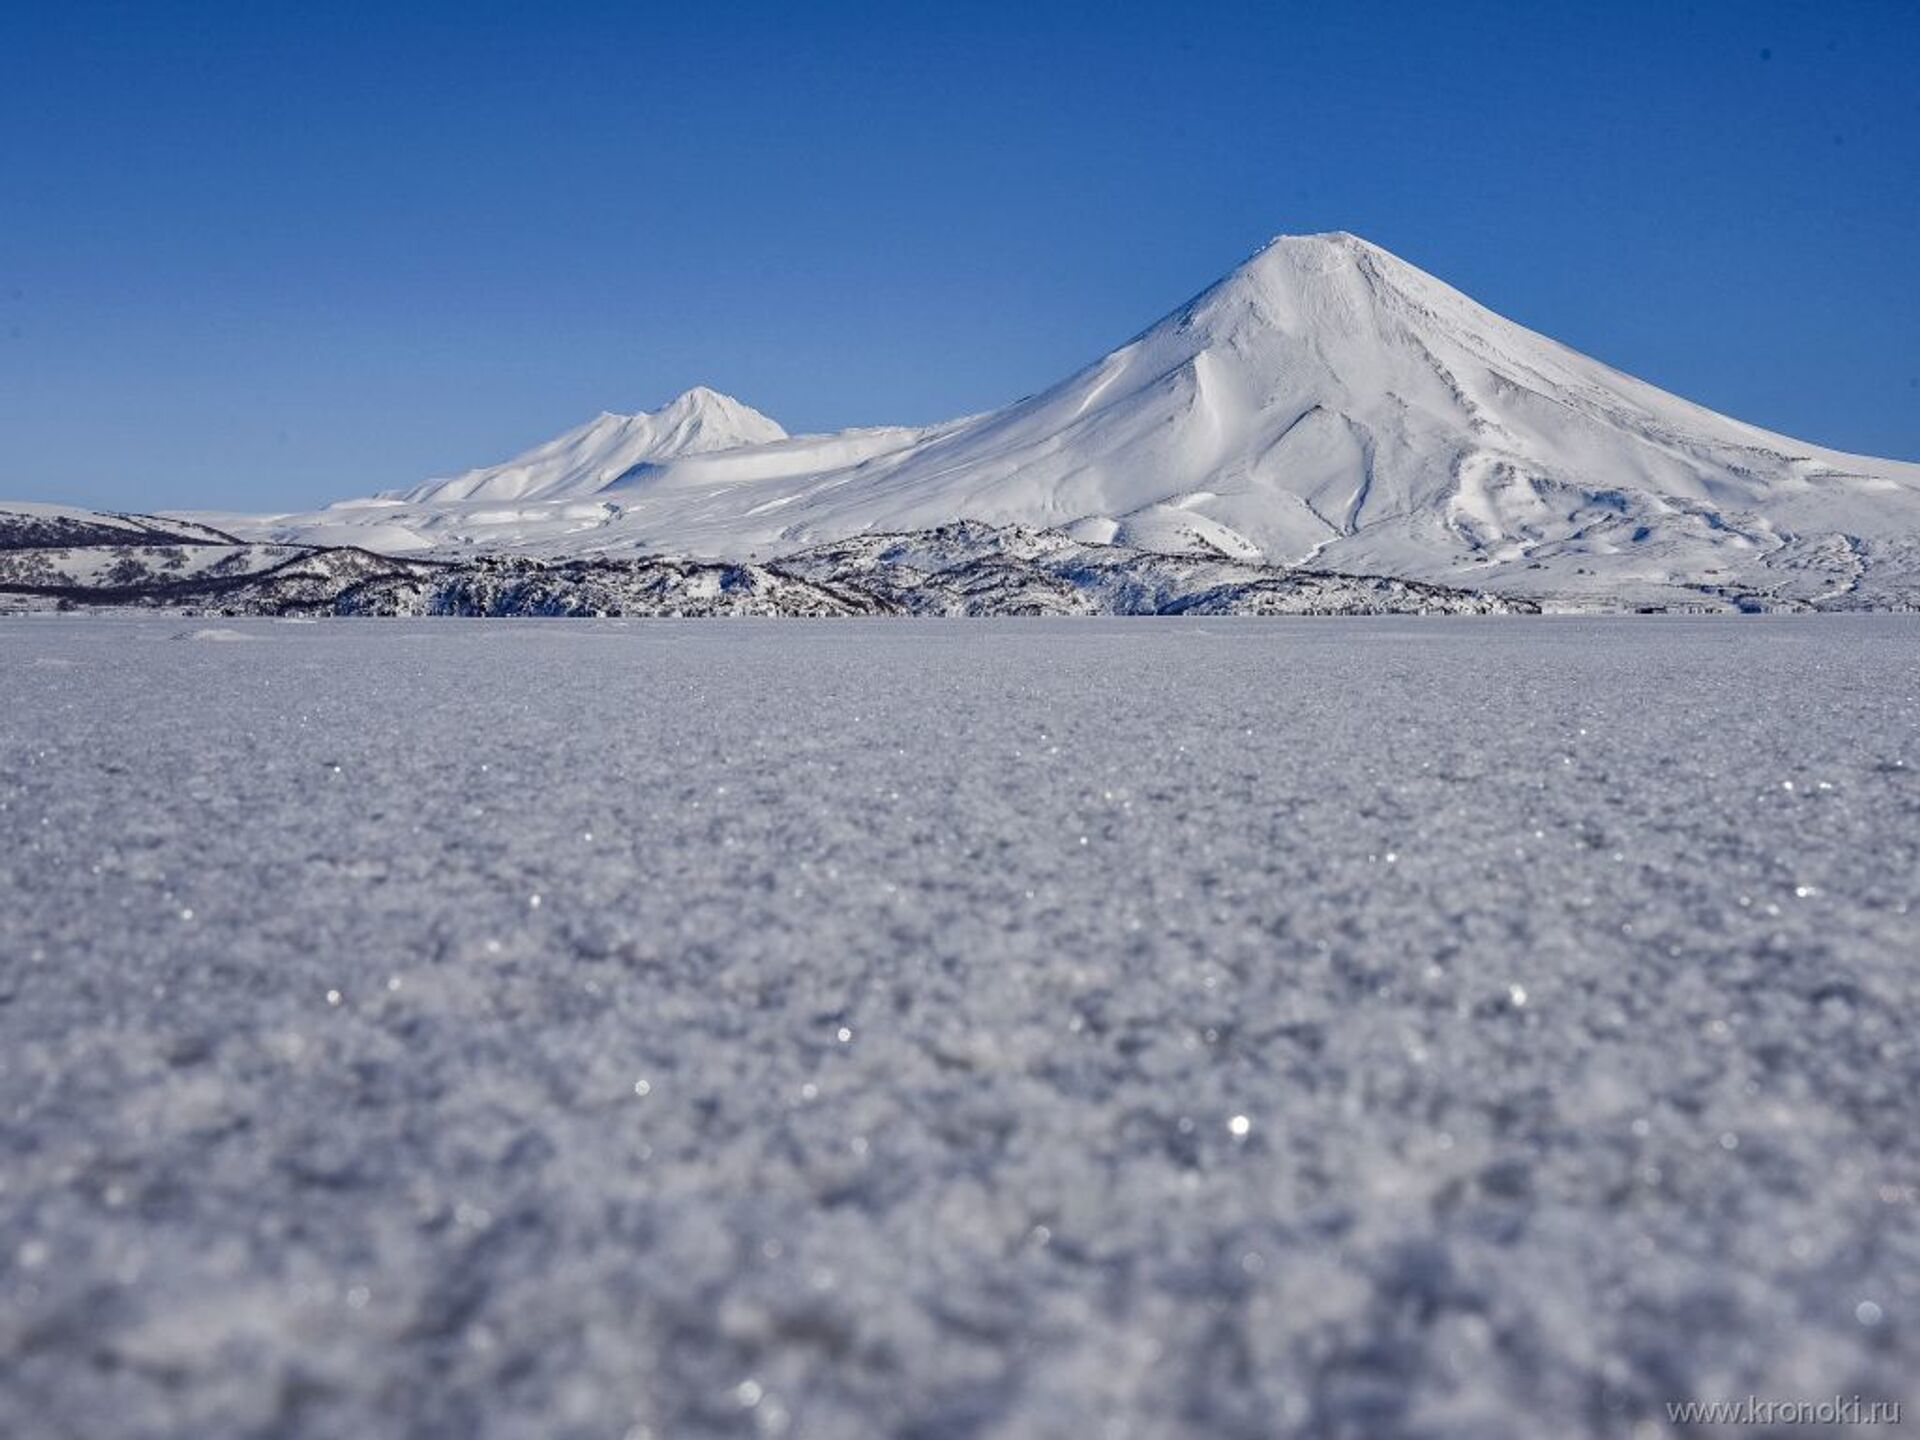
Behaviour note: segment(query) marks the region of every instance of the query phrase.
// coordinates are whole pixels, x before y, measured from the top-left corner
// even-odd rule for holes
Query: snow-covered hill
[[[1277,239],[1223,280],[1134,339],[1056,386],[998,411],[924,429],[873,429],[794,438],[744,405],[701,389],[650,415],[603,418],[499,467],[309,515],[215,519],[254,538],[404,550],[511,548],[550,554],[638,551],[743,559],[776,555],[869,531],[914,531],[963,519],[1064,530],[1081,540],[1628,603],[1672,603],[1711,589],[1794,602],[1910,593],[1920,578],[1920,465],[1841,454],[1767,432],[1681,400],[1508,321],[1375,245],[1337,233]]]
[[[0,552],[67,546],[95,547],[151,544],[193,546],[235,544],[237,537],[202,524],[179,519],[123,512],[101,512],[71,506],[28,502],[0,503]]]

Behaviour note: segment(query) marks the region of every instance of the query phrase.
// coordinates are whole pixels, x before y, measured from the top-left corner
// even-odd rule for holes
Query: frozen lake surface
[[[992,1437],[1661,1436],[1670,1400],[1914,1400],[1920,1346],[1920,619],[1109,622],[233,622],[36,619],[0,625],[0,1434],[70,1437]]]

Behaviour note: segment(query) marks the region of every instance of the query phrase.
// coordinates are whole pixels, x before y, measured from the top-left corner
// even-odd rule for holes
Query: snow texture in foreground
[[[195,644],[190,622],[21,620],[0,624],[0,1134],[0,1434],[50,1436],[920,1437],[1661,1435],[1669,1399],[1916,1399],[1920,798],[1920,625],[1888,617],[1802,621],[238,624],[253,644]]]

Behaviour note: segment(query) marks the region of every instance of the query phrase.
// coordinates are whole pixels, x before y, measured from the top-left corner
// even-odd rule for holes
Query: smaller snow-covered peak
[[[777,424],[737,399],[725,393],[704,385],[696,385],[685,390],[654,412],[647,412],[659,417],[692,414],[740,418],[747,417],[778,430]]]
[[[683,392],[658,410],[632,419],[646,419],[664,435],[677,435],[685,438],[671,453],[693,453],[786,439],[788,434],[778,423],[731,396],[701,384]]]
[[[684,408],[707,408],[751,411],[744,404],[733,397],[704,384],[691,386],[673,399],[664,409],[669,410]]]
[[[593,424],[634,426],[645,424],[664,431],[691,424],[708,428],[713,437],[735,444],[762,443],[768,440],[787,438],[787,432],[776,421],[729,395],[701,384],[687,389],[655,410],[627,413],[604,410]]]
[[[638,465],[782,440],[788,435],[778,423],[735,398],[705,386],[695,386],[654,411],[623,414],[604,412],[588,423],[502,463],[423,485],[405,497],[413,501],[513,500],[562,498],[595,494]]]

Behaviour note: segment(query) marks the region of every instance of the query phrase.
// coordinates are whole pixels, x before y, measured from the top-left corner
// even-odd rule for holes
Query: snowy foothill
[[[626,622],[272,621],[38,616],[0,619],[0,985],[0,1435],[107,1437],[456,1435],[491,1440],[722,1437],[1667,1436],[1670,1402],[1846,1396],[1913,1402],[1919,1296],[1920,625],[1910,618]]]

